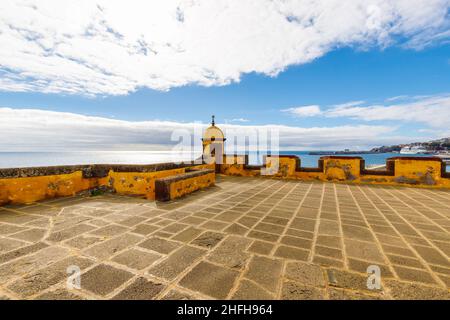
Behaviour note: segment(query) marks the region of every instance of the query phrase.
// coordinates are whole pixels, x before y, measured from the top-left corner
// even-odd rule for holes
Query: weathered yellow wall
[[[179,174],[183,174],[186,170],[201,169],[214,169],[215,164],[208,165],[195,165],[190,167],[145,173],[141,172],[115,172],[111,170],[106,178],[83,178],[82,171],[78,171],[68,174],[14,178],[0,179],[0,205],[11,203],[14,204],[26,204],[50,198],[65,196],[72,196],[79,192],[97,187],[104,186],[113,188],[117,193],[144,196],[149,199],[155,199],[155,180],[157,179]]]
[[[81,170],[70,174],[30,177],[20,178],[0,179],[0,205],[8,203],[30,203],[48,198],[63,196],[71,196],[81,191],[96,187],[98,186],[98,179],[84,179]]]
[[[429,184],[431,185],[436,183],[440,180],[441,176],[441,166],[439,162],[427,161],[420,162],[422,161],[407,160],[398,159],[395,160],[396,176],[396,181],[402,181],[402,179],[408,182],[422,184]]]
[[[357,180],[360,176],[360,159],[335,159],[329,158],[331,159],[324,159],[324,174],[326,180],[334,181],[338,180],[339,181],[352,181]]]
[[[170,188],[170,199],[175,199],[200,189],[206,188],[215,184],[215,173],[210,173],[208,174],[178,181],[171,183]]]
[[[121,194],[140,195],[144,195],[148,199],[155,199],[155,179],[162,178],[174,175],[182,174],[185,172],[185,168],[180,168],[178,169],[168,170],[152,172],[148,173],[130,172],[119,172],[109,171],[109,186],[113,187],[116,192]]]
[[[82,171],[77,171],[70,174],[0,179],[0,205],[11,203],[30,203],[44,199],[62,196],[70,196],[82,191],[102,186],[112,187],[116,192],[124,194],[142,195],[150,199],[155,199],[155,179],[186,173],[186,170],[214,169],[216,164],[205,164],[183,168],[145,173],[139,172],[118,172],[110,171],[107,177],[101,178],[83,178]],[[296,158],[285,157],[267,156],[266,161],[266,175],[270,177],[305,180],[313,180],[372,184],[399,185],[438,188],[450,188],[450,178],[441,177],[441,163],[437,161],[425,160],[395,159],[395,176],[366,174],[361,173],[360,159],[352,158],[323,158],[323,170],[319,172],[312,172],[298,171]],[[261,169],[248,167],[243,164],[246,157],[234,156],[226,156],[224,164],[220,165],[220,172],[227,175],[244,176],[261,176]],[[207,178],[197,177],[175,183],[173,189],[174,197],[178,197],[209,183],[208,180],[215,174],[209,174]]]
[[[191,166],[185,168],[187,172],[189,170],[193,170],[210,169],[215,170],[215,163],[210,163],[212,164],[203,164]]]
[[[240,164],[224,164],[220,165],[220,173],[227,175],[236,176],[256,176],[260,174],[260,170],[252,170],[244,169],[244,165]]]
[[[265,171],[267,177],[284,178],[290,179],[328,181],[352,183],[378,184],[412,186],[425,187],[450,188],[450,179],[441,177],[441,163],[437,161],[427,160],[395,159],[395,176],[364,174],[361,173],[361,159],[354,158],[350,157],[346,158],[342,157],[323,157],[323,170],[320,172],[309,172],[296,170],[296,159],[292,157],[285,157],[267,156]],[[228,162],[220,166],[220,170],[221,174],[237,176],[264,176],[259,169],[251,168],[247,168],[242,164],[231,164]],[[225,157],[229,161],[234,158],[236,162],[238,158],[234,156]],[[278,165],[280,170],[276,171],[277,165]]]

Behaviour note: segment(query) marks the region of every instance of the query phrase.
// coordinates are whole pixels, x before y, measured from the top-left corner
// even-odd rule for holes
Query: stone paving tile
[[[158,252],[163,254],[167,254],[173,251],[182,245],[178,243],[173,241],[172,241],[156,237],[151,237],[151,238],[139,244],[140,247]]]
[[[344,239],[344,241],[346,252],[349,257],[355,258],[363,260],[367,260],[384,263],[384,259],[382,254],[378,248],[375,243],[372,243],[355,240],[349,239]]]
[[[249,237],[266,241],[272,242],[276,242],[279,238],[281,236],[274,234],[258,231],[250,231],[248,235]]]
[[[393,254],[415,258],[416,256],[414,252],[409,249],[405,247],[401,247],[388,245],[382,245],[382,247],[385,253],[389,254]]]
[[[318,288],[304,285],[300,284],[290,281],[285,281],[282,288],[281,299],[286,300],[321,300],[325,299],[325,290]]]
[[[140,234],[143,235],[147,235],[152,233],[159,229],[160,228],[149,224],[147,224],[143,223],[145,224],[140,224],[134,227],[135,228],[131,231],[134,233]]]
[[[316,240],[316,244],[319,245],[334,248],[340,249],[342,248],[341,237],[322,235],[318,235],[317,239]]]
[[[80,216],[75,216],[72,214],[63,214],[53,219],[55,220],[52,228],[50,225],[49,230],[57,236],[58,236],[58,232],[71,233],[65,239],[70,237],[74,234],[81,233],[81,232],[90,231],[85,228],[87,226],[91,227],[89,230],[96,229],[86,223],[93,219],[88,217]],[[79,231],[76,228],[79,226],[81,226]],[[81,230],[82,227],[87,230]],[[61,240],[56,240],[59,241]]]
[[[107,265],[101,264],[89,270],[85,273],[81,275],[81,288],[87,290],[101,296],[104,296],[111,292],[115,289],[119,287],[133,277],[132,273]]]
[[[146,252],[141,250],[133,249],[125,250],[110,260],[123,265],[133,269],[141,270],[146,268],[153,264],[156,261],[162,257],[161,255],[153,253]]]
[[[27,228],[22,226],[18,226],[9,224],[0,224],[0,235],[6,235],[19,232],[19,231],[23,231],[28,229]],[[1,211],[0,214],[2,214]]]
[[[40,250],[44,248],[48,247],[48,245],[44,243],[40,242],[34,244],[17,249],[4,254],[0,255],[0,264],[2,264],[8,261],[18,258],[22,256],[27,255]]]
[[[192,290],[197,291],[217,299],[222,299],[226,298],[232,287],[234,282],[238,275],[238,272],[206,262],[202,262],[193,268],[179,283],[182,286]],[[209,275],[206,278],[205,275]]]
[[[450,192],[364,185],[348,185],[253,178],[223,177],[218,175],[217,186],[170,203],[162,203],[113,194],[91,197],[79,196],[46,200],[36,205],[11,205],[0,208],[0,290],[6,298],[19,297],[30,299],[89,299],[96,298],[139,299],[340,299],[449,299],[450,279],[450,221],[449,208]],[[83,266],[82,290],[66,290],[65,266],[75,262]],[[368,267],[377,265],[381,270],[382,290],[367,289]]]
[[[175,223],[173,223],[161,229],[160,231],[174,234],[179,232],[187,228],[188,226],[187,224]]]
[[[248,251],[255,253],[266,255],[270,254],[270,253],[274,247],[274,244],[266,242],[260,241],[254,241],[252,245],[249,247]]]
[[[387,254],[388,259],[393,265],[409,267],[417,268],[421,269],[425,269],[425,266],[417,259],[403,256],[399,256]]]
[[[389,291],[391,298],[403,300],[405,299],[412,300],[450,300],[450,294],[448,290],[440,289],[442,288],[431,287],[416,283],[410,283],[402,282],[394,280],[389,280],[384,282]]]
[[[0,222],[13,223],[11,224],[21,225],[25,224],[34,220],[36,220],[40,218],[40,217],[36,215],[32,215],[15,212],[7,211],[9,212],[3,212],[0,216]]]
[[[448,287],[450,287],[450,276],[443,275],[439,274],[438,276],[443,283]]]
[[[78,224],[78,225],[52,233],[51,233],[47,239],[49,241],[58,242],[66,240],[74,237],[82,233],[88,232],[89,231],[95,229],[95,227],[85,224]]]
[[[323,220],[321,221],[320,221],[318,233],[321,235],[340,236],[340,230],[339,223],[336,221]]]
[[[316,287],[325,287],[324,269],[314,264],[303,263],[299,262],[289,262],[286,267],[284,276],[288,279],[299,283],[304,285]]]
[[[25,244],[23,241],[16,240],[12,239],[4,238],[0,238],[0,253],[7,252],[13,250],[22,246]]]
[[[229,226],[229,224],[224,222],[214,221],[208,221],[199,226],[201,226],[203,228],[210,230],[220,231]]]
[[[177,276],[184,271],[198,259],[207,252],[205,250],[188,246],[183,246],[173,253],[166,259],[155,265],[148,271],[148,273],[158,277],[163,278],[167,280],[172,280]]]
[[[257,285],[253,283],[250,281],[243,279],[245,280],[240,281],[239,287],[238,287],[236,291],[231,298],[231,299],[236,300],[270,300],[274,299],[274,296],[270,294]]]
[[[131,284],[118,294],[111,299],[114,300],[151,300],[155,298],[155,296],[159,294],[165,287],[163,284],[151,281],[141,277],[137,279]]]
[[[275,256],[282,258],[297,260],[307,261],[309,255],[309,251],[304,250],[286,246],[281,246],[279,247],[278,247],[275,253]]]
[[[214,247],[224,238],[224,234],[213,232],[208,232],[210,231],[206,232],[205,232],[190,242],[192,243],[192,244],[210,249]]]
[[[393,266],[394,269],[400,279],[405,280],[417,282],[427,283],[432,284],[436,284],[436,282],[428,272],[421,270],[410,268],[397,266]]]
[[[35,300],[82,300],[86,299],[81,296],[76,294],[76,289],[73,290],[74,292],[69,291],[65,289],[56,289],[58,290],[46,292],[35,297]]]
[[[183,231],[172,237],[173,240],[175,240],[183,242],[189,242],[195,239],[203,231],[200,229],[198,229],[194,227],[189,227],[189,228]]]
[[[30,271],[39,269],[49,265],[52,263],[65,257],[69,254],[69,250],[64,248],[51,246],[38,251],[30,255],[25,255],[19,258],[0,265],[0,282],[4,283],[18,276],[23,276]]]
[[[377,292],[368,288],[367,283],[368,277],[364,275],[346,271],[334,269],[328,269],[326,273],[327,282],[329,287],[330,286],[344,289],[348,289],[361,292],[367,291],[370,292]]]
[[[42,229],[34,228],[24,231],[20,232],[10,235],[11,238],[31,242],[36,242],[42,240],[42,239],[47,232],[45,229]]]
[[[102,241],[102,238],[91,236],[86,235],[82,235],[71,239],[64,242],[64,244],[81,250],[87,247]]]
[[[393,274],[389,266],[378,263],[360,260],[349,258],[348,261],[348,266],[351,271],[353,271],[366,274],[369,267],[375,265],[379,267],[380,269],[381,277],[384,278],[392,278]]]
[[[153,234],[153,235],[160,238],[167,238],[167,239],[172,237],[174,235],[171,233],[160,231],[158,231]]]
[[[99,259],[106,259],[110,257],[120,251],[126,248],[135,244],[143,239],[135,235],[131,234],[125,234],[118,237],[102,242],[91,247],[84,251],[84,253],[92,257]]]
[[[188,294],[178,290],[174,289],[172,290],[170,290],[167,294],[162,297],[162,300],[194,300],[199,299],[194,296],[195,295]]]
[[[286,235],[289,235],[302,238],[305,239],[313,240],[315,234],[312,232],[305,231],[294,229],[287,229],[286,231]]]
[[[245,273],[244,272],[244,277],[255,282],[265,289],[270,292],[275,293],[279,282],[282,269],[283,265],[282,261],[258,256],[254,256],[250,262],[248,267]]]
[[[240,235],[243,235],[247,233],[249,229],[239,224],[235,223],[234,223],[224,230],[225,233]]]
[[[251,242],[250,240],[242,237],[236,236],[231,236],[226,239],[216,248],[207,256],[207,259],[212,262],[226,266],[226,267],[239,270],[244,268],[251,256],[248,252],[245,251]]]
[[[328,288],[327,290],[329,299],[332,300],[380,300],[384,299],[384,296],[380,294],[378,295],[369,295],[365,293],[358,292],[346,290],[335,288]]]
[[[144,217],[134,216],[135,217],[130,217],[121,221],[120,221],[117,223],[123,226],[130,227],[131,227],[136,225],[148,219]]]
[[[91,232],[90,231],[89,234],[103,237],[111,237],[119,235],[126,232],[128,229],[125,227],[117,225],[110,225],[103,227]]]
[[[450,262],[448,258],[447,258],[435,249],[434,248],[419,246],[413,246],[414,248],[423,259],[427,262],[431,264],[435,264],[445,266],[450,266]]]
[[[450,275],[450,270],[450,266],[448,266],[449,268],[446,268],[439,266],[430,265],[430,268],[434,271],[438,273],[444,274],[446,275]]]
[[[369,228],[362,227],[344,224],[342,226],[344,237],[352,239],[354,239],[366,241],[372,241],[374,240]]]
[[[290,236],[285,236],[279,241],[282,243],[286,245],[300,248],[308,250],[310,250],[312,246],[312,241],[307,239]]]
[[[338,249],[320,246],[316,245],[318,246],[315,246],[315,254],[321,256],[339,260],[343,259],[343,255],[342,250]]]
[[[92,265],[93,261],[85,258],[77,257],[70,257],[44,268],[31,273],[9,285],[8,289],[23,297],[34,295],[54,285],[63,280],[67,279],[68,273],[67,271],[69,266],[75,266],[82,270]]]

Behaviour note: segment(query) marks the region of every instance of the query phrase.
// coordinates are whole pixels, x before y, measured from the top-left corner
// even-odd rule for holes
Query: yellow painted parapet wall
[[[301,160],[296,156],[266,156],[264,166],[249,166],[247,156],[225,155],[223,164],[204,164],[184,163],[180,164],[168,163],[149,165],[96,165],[6,169],[0,169],[0,205],[10,204],[31,203],[45,199],[64,196],[71,196],[83,191],[99,188],[106,188],[121,194],[138,195],[151,200],[155,199],[155,180],[180,175],[192,170],[211,169],[226,175],[245,176],[251,177],[258,176],[264,176],[290,179],[375,184],[413,186],[435,188],[450,188],[450,174],[446,172],[444,164],[440,158],[426,157],[401,157],[387,159],[386,170],[365,170],[365,161],[360,157],[344,157],[332,156],[320,158],[317,168],[306,168],[301,166]],[[206,176],[191,177],[199,181],[174,182],[172,192],[174,198],[211,184],[213,172]]]
[[[181,175],[170,176],[157,180],[155,185],[156,189],[156,200],[165,201],[176,199],[200,189],[206,188],[215,184],[215,171],[212,169],[202,169],[200,170],[194,170]]]
[[[450,188],[450,174],[446,172],[445,165],[441,159],[436,157],[398,157],[387,159],[385,170],[369,170],[365,168],[365,162],[363,158],[359,157],[331,156],[321,157],[316,168],[306,168],[301,166],[301,160],[296,156],[285,155],[273,156],[266,156],[262,166],[254,166],[248,165],[248,157],[239,155],[226,155],[223,162],[220,166],[220,172],[225,175],[244,176],[263,176],[293,179],[358,183],[412,186],[435,188]]]
[[[71,196],[83,191],[99,188],[111,189],[118,193],[143,196],[149,199],[155,199],[155,183],[157,179],[175,175],[179,175],[191,170],[214,169],[215,165],[187,163],[178,164],[170,163],[148,165],[97,165],[75,166],[42,167],[36,168],[0,169],[0,205],[11,204],[31,203],[50,198],[65,196]]]

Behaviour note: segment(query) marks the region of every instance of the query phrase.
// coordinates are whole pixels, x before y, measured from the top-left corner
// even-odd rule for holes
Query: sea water
[[[182,153],[166,151],[82,151],[80,152],[0,152],[0,168],[34,167],[39,166],[73,165],[92,164],[150,164],[166,162],[177,162],[194,160],[200,156],[200,154]],[[412,155],[402,155],[395,153],[376,153],[378,154],[346,155],[344,156],[359,156],[365,159],[367,166],[378,165],[384,165],[389,157],[410,156]],[[320,155],[311,155],[306,151],[283,151],[279,154],[286,155],[296,155],[300,157],[302,167],[317,167]],[[263,159],[264,153],[249,152],[249,164],[261,164]],[[419,156],[428,156],[426,155],[416,155]],[[449,166],[446,171],[449,171]]]

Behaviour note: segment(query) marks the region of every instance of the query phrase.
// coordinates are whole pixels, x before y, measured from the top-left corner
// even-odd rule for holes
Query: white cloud
[[[343,105],[332,108],[323,113],[327,117],[345,117],[353,119],[368,121],[380,121],[391,120],[401,122],[410,122],[421,123],[436,128],[450,128],[450,95],[442,95],[440,96],[434,96],[416,97],[411,101],[396,104],[361,106]]]
[[[312,105],[308,106],[304,106],[291,108],[281,110],[284,112],[287,112],[296,117],[311,117],[316,116],[321,114],[320,106],[316,105]]]
[[[409,98],[407,95],[401,95],[397,96],[386,99],[387,102],[399,101],[406,100]]]
[[[236,119],[232,119],[231,122],[249,122],[250,120],[243,118],[234,118]]]
[[[116,150],[157,150],[170,149],[176,142],[170,140],[173,131],[183,129],[192,133],[195,123],[182,123],[163,121],[146,121],[134,122],[75,114],[34,109],[22,109],[0,108],[0,151],[39,151]],[[331,149],[356,148],[363,149],[383,144],[397,143],[409,141],[415,137],[400,137],[395,135],[395,128],[391,126],[351,125],[343,126],[302,128],[279,125],[251,126],[225,124],[218,124],[229,135],[234,134],[239,137],[247,136],[259,130],[273,129],[279,131],[280,141],[280,148],[285,150],[312,149]],[[233,141],[228,140],[227,144],[232,147]],[[199,138],[196,143],[201,143]]]
[[[337,108],[345,108],[350,107],[359,106],[365,103],[365,101],[360,100],[358,101],[351,101],[346,103],[333,105],[332,107]]]
[[[92,95],[124,94],[142,87],[164,90],[189,84],[197,84],[205,86],[222,85],[239,80],[242,74],[253,72],[275,75],[290,65],[307,63],[338,47],[349,46],[388,46],[407,38],[406,46],[418,48],[435,43],[446,43],[449,38],[448,0],[283,0],[177,0],[173,1],[105,0],[1,0],[0,8],[0,90],[74,93]]]

